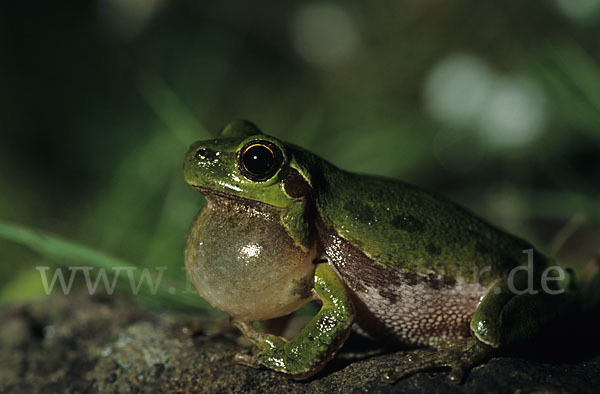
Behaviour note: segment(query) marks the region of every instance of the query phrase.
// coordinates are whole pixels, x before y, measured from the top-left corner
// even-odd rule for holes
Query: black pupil
[[[273,152],[265,146],[255,145],[250,147],[244,152],[243,159],[243,163],[247,171],[253,174],[258,175],[263,175],[269,172],[273,165],[275,160]]]

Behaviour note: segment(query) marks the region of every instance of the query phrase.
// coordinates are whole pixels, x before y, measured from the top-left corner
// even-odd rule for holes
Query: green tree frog
[[[399,181],[344,171],[310,152],[262,133],[254,124],[236,120],[225,127],[215,139],[193,143],[184,160],[184,180],[207,198],[207,204],[194,219],[188,234],[185,255],[186,268],[200,295],[215,307],[231,315],[233,324],[254,344],[254,352],[237,354],[237,362],[256,367],[263,366],[303,380],[320,371],[344,343],[354,323],[377,340],[407,346],[427,346],[439,349],[385,374],[390,381],[422,369],[450,367],[450,378],[459,382],[467,371],[486,360],[500,348],[525,340],[579,298],[569,271],[549,272],[551,262],[526,242],[500,230],[444,198]],[[319,313],[291,340],[257,330],[250,323],[290,314],[314,299],[322,303]]]

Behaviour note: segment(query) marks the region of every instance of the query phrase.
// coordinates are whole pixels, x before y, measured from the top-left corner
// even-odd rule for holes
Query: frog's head
[[[186,251],[186,264],[191,278],[201,296],[214,306],[241,320],[258,320],[289,314],[312,297],[310,290],[315,267],[313,263],[316,253],[308,222],[304,220],[305,197],[310,191],[306,177],[293,165],[296,149],[260,132],[257,127],[247,121],[235,121],[226,126],[215,139],[197,142],[190,147],[184,162],[184,175],[187,182],[206,196],[209,203],[207,209],[203,209],[190,229]],[[248,205],[248,201],[256,203]]]
[[[298,197],[298,188],[290,188],[289,164],[290,158],[285,145],[275,138],[264,134],[253,124],[247,121],[239,120],[228,124],[215,139],[195,142],[189,149],[186,155],[184,165],[184,175],[186,182],[207,196],[213,194],[240,197],[265,203],[280,208],[289,207],[293,200]],[[298,173],[294,171],[295,181],[297,181]]]

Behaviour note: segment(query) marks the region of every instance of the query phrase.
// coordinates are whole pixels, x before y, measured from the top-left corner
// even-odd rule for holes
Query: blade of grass
[[[157,74],[149,72],[142,72],[138,79],[138,90],[144,99],[160,119],[166,124],[168,129],[173,135],[182,145],[187,146],[193,141],[200,139],[207,139],[212,137],[211,133],[201,124],[181,100],[177,94]]]
[[[566,243],[585,222],[585,216],[581,213],[577,213],[557,232],[551,241],[548,248],[550,256],[556,257]]]
[[[79,244],[58,237],[42,231],[31,229],[21,225],[0,220],[0,238],[26,246],[46,257],[58,265],[65,265],[67,261],[89,264],[97,268],[109,269],[129,267],[138,268],[135,264]],[[140,292],[137,297],[147,304],[164,305],[176,309],[201,311],[207,314],[220,314],[211,308],[196,294],[191,294],[187,291],[181,292],[176,289],[186,289],[186,283],[181,281],[168,278],[164,278],[158,283],[156,295],[149,292]],[[142,269],[131,269],[135,282],[139,283],[143,278]],[[121,284],[120,289],[127,288]]]

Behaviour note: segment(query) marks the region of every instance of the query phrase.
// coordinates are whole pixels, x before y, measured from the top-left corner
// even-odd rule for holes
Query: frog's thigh
[[[514,298],[516,294],[510,290],[507,279],[503,278],[497,282],[492,286],[479,305],[471,320],[470,325],[471,330],[476,338],[482,342],[495,348],[500,347],[502,334],[501,331],[501,316],[503,310],[510,300]],[[519,276],[518,281],[521,282],[522,280]]]
[[[526,340],[533,338],[545,327],[551,326],[557,323],[562,316],[568,316],[576,304],[576,296],[574,292],[565,291],[559,294],[549,294],[541,290],[536,294],[531,294],[527,293],[513,297],[505,306],[502,312],[500,321],[501,339],[501,345],[509,346],[521,343]]]
[[[258,347],[258,351],[252,356],[238,356],[237,360],[242,363],[253,366],[262,365],[274,370],[289,374],[298,379],[310,377],[323,368],[326,362],[332,358],[348,336],[355,316],[353,305],[342,282],[334,270],[326,263],[321,263],[317,268],[315,274],[314,291],[323,304],[319,312],[301,331],[297,336],[288,341],[278,336],[258,333],[247,324],[237,322],[236,326]]]
[[[575,301],[574,293],[564,289],[558,294],[550,294],[538,288],[519,295],[512,290],[516,289],[520,292],[527,289],[527,276],[514,277],[513,286],[509,286],[508,281],[504,280],[493,287],[480,304],[471,321],[471,329],[477,339],[495,348],[502,346],[511,345],[530,338],[543,327],[560,317]]]

